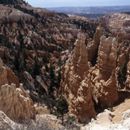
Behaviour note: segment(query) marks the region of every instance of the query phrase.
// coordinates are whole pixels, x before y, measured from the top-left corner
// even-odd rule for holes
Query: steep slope
[[[20,81],[24,83],[25,90],[26,89],[30,88],[30,91],[35,91],[39,95],[43,94],[47,91],[52,94],[54,90],[59,87],[61,71],[61,67],[64,63],[67,58],[68,52],[72,50],[75,39],[81,27],[82,27],[82,30],[86,30],[86,35],[88,31],[91,38],[94,33],[97,23],[86,20],[82,20],[78,21],[75,18],[71,19],[67,15],[63,14],[57,14],[49,11],[45,9],[35,8],[28,5],[18,4],[15,0],[16,4],[13,6],[0,5],[0,11],[1,9],[0,18],[0,47],[0,56],[3,60],[17,75]],[[24,73],[29,73],[29,74],[34,82],[30,84],[27,80],[29,77],[24,78]],[[54,73],[54,76],[51,75],[51,72]],[[43,85],[39,82],[42,82]]]

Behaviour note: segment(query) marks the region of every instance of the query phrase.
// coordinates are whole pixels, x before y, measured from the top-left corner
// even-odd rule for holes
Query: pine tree
[[[40,65],[39,65],[37,56],[35,56],[35,61],[33,69],[33,74],[34,78],[36,75],[40,75]]]
[[[63,96],[60,96],[57,101],[57,104],[56,104],[58,116],[61,116],[62,120],[62,125],[64,122],[64,116],[66,112],[67,114],[68,110],[68,104],[66,100]]]
[[[50,83],[49,92],[52,93],[53,93],[55,86],[56,77],[55,74],[54,67],[51,63],[50,68],[50,72],[49,73],[50,79]]]

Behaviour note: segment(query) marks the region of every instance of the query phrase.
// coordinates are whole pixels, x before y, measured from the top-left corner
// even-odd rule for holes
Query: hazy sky
[[[69,7],[78,6],[106,6],[121,5],[130,5],[130,0],[25,0],[27,1],[32,5],[38,7],[62,7],[71,6]]]

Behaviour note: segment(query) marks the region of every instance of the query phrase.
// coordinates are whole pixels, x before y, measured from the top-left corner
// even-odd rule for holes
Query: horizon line
[[[126,6],[124,7],[129,7],[130,5],[93,5],[95,6],[91,5],[93,6],[51,6],[41,7],[44,8],[73,8],[86,7],[121,7]]]

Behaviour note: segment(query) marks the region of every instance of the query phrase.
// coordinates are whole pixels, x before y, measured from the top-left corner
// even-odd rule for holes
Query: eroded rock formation
[[[112,38],[112,37],[107,38],[103,36],[102,38],[101,36],[101,40],[99,48],[97,65],[99,70],[100,70],[101,75],[101,79],[107,80],[111,75],[113,70],[115,69],[117,65],[116,66],[117,56],[117,48],[118,44],[116,40],[116,38]]]
[[[96,103],[97,104],[102,108],[107,107],[111,107],[118,99],[117,84],[117,79],[115,73],[115,69],[112,73],[112,74],[108,80],[99,79],[100,72],[98,71],[100,70],[93,70],[92,73],[89,74],[92,76],[88,77],[91,79],[91,83],[92,91],[93,98]]]
[[[89,42],[88,42],[87,46],[88,50],[88,59],[94,67],[95,63],[96,64],[97,57],[98,53],[98,48],[100,44],[100,39],[103,34],[103,28],[100,26],[98,26],[94,35],[93,41]]]
[[[116,40],[116,39],[111,37],[107,38],[103,36],[102,35],[99,48],[98,55],[97,65],[91,69],[90,70],[90,74],[89,78],[91,79],[91,83],[93,90],[93,96],[96,102],[100,104],[104,107],[107,106],[111,106],[118,100],[117,83],[117,72],[116,68],[117,54],[117,48],[118,44]]]
[[[88,80],[84,78],[87,76],[89,68],[88,61],[88,56],[86,47],[85,42],[85,37],[84,35],[80,33],[78,36],[78,39],[75,44],[75,48],[71,58],[68,61],[64,68],[63,79],[61,83],[62,87],[62,91],[66,98],[69,104],[69,112],[77,116],[79,121],[83,122],[86,121],[90,120],[91,118],[95,116],[95,112],[92,100],[91,89],[88,84]],[[84,81],[81,80],[85,79],[84,80]]]
[[[0,60],[0,110],[1,110],[7,114],[10,118],[16,121],[20,121],[19,122],[35,118],[35,111],[33,102],[30,98],[26,91],[24,90],[22,85],[20,85],[17,77],[13,72],[12,70],[5,66],[4,65],[1,59]]]
[[[117,73],[118,69],[116,68],[117,66],[117,62],[118,52],[117,54],[118,47],[118,43],[116,39],[116,38],[111,37],[105,38],[107,37],[103,36],[98,40],[95,40],[95,44],[98,44],[96,45],[92,47],[96,47],[98,51],[97,58],[97,64],[94,65],[96,66],[91,67],[89,66],[90,62],[88,60],[88,52],[87,48],[89,48],[90,49],[88,45],[86,47],[85,42],[85,36],[80,35],[79,40],[77,40],[75,48],[71,58],[69,60],[66,64],[64,68],[64,74],[62,82],[61,82],[63,90],[63,93],[66,97],[69,103],[70,111],[71,112],[77,116],[80,121],[86,121],[91,118],[95,116],[95,112],[94,103],[101,107],[101,108],[110,107],[115,103],[117,102],[118,98],[118,88]]]
[[[0,87],[0,110],[2,110],[4,112],[12,119],[19,122],[27,120],[34,119],[35,117],[35,111],[32,100],[30,98],[28,94],[21,88],[16,88],[16,85],[14,84],[10,84],[12,85],[5,84]],[[20,87],[22,87],[21,85]]]
[[[0,58],[0,87],[2,85],[9,84],[13,83],[16,84],[17,87],[19,87],[19,81],[17,77],[11,69],[3,65],[3,62]]]

